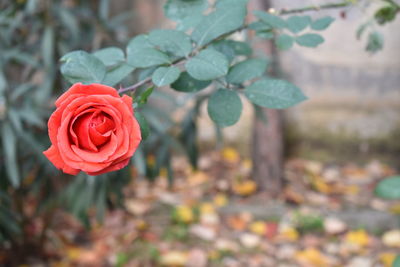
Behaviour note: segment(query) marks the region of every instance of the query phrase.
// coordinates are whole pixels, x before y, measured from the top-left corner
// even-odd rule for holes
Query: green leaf
[[[229,40],[219,40],[221,41],[213,42],[210,47],[225,55],[229,62],[231,62],[235,57],[240,55],[249,56],[252,54],[252,49],[248,43],[244,42]]]
[[[187,62],[185,66],[188,73],[194,78],[200,80],[211,80],[226,75],[228,71],[229,65],[227,58],[219,52],[213,49],[205,49],[199,53],[199,54],[192,58]]]
[[[313,30],[317,30],[318,31],[327,29],[330,25],[335,19],[333,17],[329,16],[325,16],[312,22],[311,27]]]
[[[134,50],[134,51],[128,54],[128,56],[127,60],[130,65],[137,68],[145,68],[166,64],[170,64],[171,62],[168,56],[164,53],[156,49],[152,48],[145,48],[138,50]]]
[[[287,27],[290,31],[294,33],[298,33],[304,30],[311,22],[311,17],[309,16],[299,16],[295,15],[290,17],[289,17],[286,22],[287,23]]]
[[[148,124],[146,120],[143,115],[136,110],[135,111],[134,115],[138,122],[139,123],[141,132],[142,140],[146,140],[150,133],[150,129]]]
[[[278,48],[282,50],[286,50],[291,48],[293,45],[294,41],[293,37],[286,34],[281,34],[276,38],[275,43]]]
[[[96,57],[83,51],[75,51],[67,54],[62,57],[60,61],[64,63],[61,67],[61,72],[68,81],[72,83],[81,82],[85,84],[97,83],[101,83],[105,76],[106,72],[106,68],[104,64]]]
[[[258,21],[254,22],[250,24],[249,24],[248,28],[256,31],[267,31],[272,30],[271,26],[270,26],[264,22],[262,21]]]
[[[356,37],[359,41],[361,37],[363,33],[364,33],[368,26],[372,25],[371,24],[370,22],[366,22],[368,23],[361,24],[358,28],[356,32]]]
[[[283,109],[288,108],[297,104],[307,99],[304,95],[299,88],[285,80],[271,79],[264,79],[257,81],[245,89],[244,92],[247,97],[251,102],[260,106],[275,109]]]
[[[242,103],[238,94],[234,91],[226,89],[219,89],[211,95],[208,102],[208,113],[210,117],[217,125],[221,127],[225,127],[230,126],[234,124],[239,120],[242,110]]]
[[[381,25],[383,25],[394,20],[398,11],[399,11],[400,7],[396,7],[393,3],[392,5],[390,5],[383,7],[376,12],[374,16],[377,23]]]
[[[287,25],[286,21],[279,17],[263,11],[257,10],[253,12],[256,16],[268,25],[273,28],[280,29],[285,28]]]
[[[400,254],[398,254],[394,261],[392,265],[392,267],[400,267]]]
[[[272,31],[258,31],[257,30],[256,35],[259,37],[266,40],[270,40],[274,38],[274,32]]]
[[[394,177],[389,177],[384,179],[379,182],[375,189],[375,194],[379,197],[383,198],[384,199],[396,200],[400,200],[400,176],[392,176]]]
[[[152,76],[152,80],[154,84],[160,87],[163,86],[170,84],[174,82],[178,79],[180,74],[180,70],[178,67],[172,66],[170,67],[160,67],[154,72]]]
[[[164,6],[164,12],[167,17],[172,20],[177,21],[181,21],[188,17],[193,16],[200,14],[206,9],[208,5],[208,1],[206,0],[168,0],[166,4]]]
[[[101,60],[104,65],[108,67],[118,65],[125,61],[125,57],[124,53],[120,48],[114,47],[109,47],[97,51],[93,53],[94,56]]]
[[[8,178],[13,187],[18,187],[20,183],[20,179],[17,160],[17,141],[16,136],[9,122],[2,122],[1,134],[3,150],[3,154]]]
[[[170,52],[178,56],[187,56],[192,50],[192,44],[189,36],[184,33],[180,31],[167,29],[161,30],[153,30],[149,35],[149,40],[152,44],[157,46],[163,51]]]
[[[179,22],[176,29],[180,31],[186,31],[195,27],[200,23],[203,18],[203,16],[200,12],[199,14],[195,14],[190,16],[188,16]]]
[[[226,78],[227,82],[230,83],[239,84],[251,79],[262,76],[265,72],[267,67],[267,61],[263,59],[249,59],[238,63],[231,68]]]
[[[135,70],[135,68],[125,63],[123,63],[107,71],[107,72],[104,79],[102,83],[109,86],[114,86],[119,83]]]
[[[225,9],[229,8],[233,6],[236,6],[240,5],[242,7],[246,8],[247,4],[248,4],[248,0],[218,0],[216,3],[216,8],[219,9]]]
[[[382,34],[376,31],[372,31],[368,36],[368,39],[366,49],[365,47],[366,51],[367,51],[371,53],[375,53],[383,49],[384,40]]]
[[[140,96],[140,97],[138,101],[139,104],[146,104],[148,100],[148,99],[153,92],[154,90],[154,86],[147,88]]]
[[[300,46],[309,47],[316,47],[324,42],[324,38],[321,35],[312,33],[308,33],[300,36],[296,37],[296,43],[300,45]]]
[[[197,80],[190,76],[187,72],[183,72],[175,82],[171,84],[171,88],[172,88],[177,91],[184,92],[196,92],[201,90],[209,86],[212,83],[209,81],[203,81]]]
[[[246,14],[247,9],[239,4],[235,6],[230,6],[229,8],[219,9],[205,17],[203,19],[197,26],[194,30],[192,34],[192,39],[196,42],[198,46],[202,46],[222,35],[237,29],[243,25]]]
[[[129,41],[126,49],[127,55],[129,58],[129,54],[133,53],[133,52],[141,50],[147,48],[152,48],[155,46],[151,44],[148,38],[148,35],[142,34],[136,36]]]

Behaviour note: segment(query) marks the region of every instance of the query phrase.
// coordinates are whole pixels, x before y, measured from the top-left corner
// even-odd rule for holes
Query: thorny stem
[[[295,13],[300,13],[310,11],[317,11],[322,9],[341,8],[349,6],[352,4],[350,0],[342,1],[342,2],[326,4],[317,6],[309,6],[301,8],[289,9],[282,9],[275,14],[283,15]],[[211,43],[217,40],[222,39],[234,33],[239,32],[243,30],[248,28],[247,23],[241,27],[237,29],[231,31],[199,47],[192,52],[189,56],[185,57],[181,57],[174,61],[172,65],[176,65],[181,63],[197,54],[200,51],[205,48]],[[151,76],[137,83],[125,88],[120,88],[117,92],[121,94],[129,91],[134,91],[141,86],[147,83],[151,82]],[[390,2],[393,0],[385,0]]]

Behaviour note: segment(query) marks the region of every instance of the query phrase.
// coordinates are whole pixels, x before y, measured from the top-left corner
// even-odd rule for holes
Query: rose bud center
[[[80,148],[96,152],[108,141],[115,130],[115,124],[109,115],[100,110],[93,108],[84,111],[79,114],[72,122],[70,126],[70,138],[73,143]]]

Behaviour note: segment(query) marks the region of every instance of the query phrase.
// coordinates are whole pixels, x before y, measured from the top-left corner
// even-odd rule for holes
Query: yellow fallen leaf
[[[160,261],[161,265],[166,266],[183,266],[187,263],[187,259],[188,259],[187,253],[179,251],[171,251],[161,255]]]
[[[201,215],[206,214],[211,214],[215,213],[215,209],[213,204],[208,202],[204,202],[206,203],[201,203],[200,206],[200,213]]]
[[[248,196],[252,194],[256,191],[257,187],[256,183],[255,182],[250,180],[246,180],[246,181],[234,183],[232,187],[233,192],[238,195],[243,196]]]
[[[242,167],[246,170],[251,170],[253,166],[252,161],[249,159],[244,159],[242,162]]]
[[[77,247],[69,247],[71,248],[67,248],[66,252],[67,258],[71,260],[75,260],[79,259],[82,253],[82,249],[81,249]]]
[[[360,191],[360,190],[359,186],[355,185],[349,185],[345,187],[344,190],[346,194],[351,195],[357,195]]]
[[[261,221],[255,221],[249,225],[249,230],[254,233],[260,235],[265,235],[267,230],[267,226],[265,222]]]
[[[221,207],[225,206],[228,202],[228,200],[225,194],[219,193],[214,197],[213,203],[214,201],[214,203],[217,207]]]
[[[382,253],[379,255],[379,259],[384,266],[385,267],[392,267],[394,261],[397,255],[394,253],[386,252],[388,253]]]
[[[299,239],[299,235],[298,231],[294,228],[290,227],[285,227],[279,234],[279,236],[280,238],[285,240],[294,242],[298,240]]]
[[[319,251],[314,248],[308,248],[304,250],[297,252],[295,256],[296,260],[302,263],[307,264],[313,266],[318,266],[324,267],[328,265],[326,257]]]
[[[176,210],[177,219],[182,222],[186,223],[190,223],[193,222],[194,218],[194,215],[192,210],[191,207],[185,205],[181,205],[177,207]]]
[[[392,205],[391,205],[389,209],[389,211],[393,213],[394,214],[400,215],[400,203],[396,203]]]
[[[239,161],[239,156],[238,152],[234,149],[230,147],[226,147],[228,148],[224,148],[222,152],[222,158],[226,161],[230,163],[235,163]]]
[[[332,193],[331,192],[332,187],[327,184],[320,176],[315,176],[317,175],[313,176],[311,181],[313,186],[315,190],[321,193],[328,194]]]
[[[355,231],[351,231],[346,234],[345,239],[346,242],[357,246],[363,248],[361,247],[366,247],[369,243],[369,237],[366,231],[362,229]]]

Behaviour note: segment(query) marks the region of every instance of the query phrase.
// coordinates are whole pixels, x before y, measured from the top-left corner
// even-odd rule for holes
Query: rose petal
[[[56,168],[61,169],[66,173],[68,174],[75,175],[79,173],[81,171],[77,169],[74,169],[65,164],[65,163],[61,157],[59,152],[56,146],[52,145],[49,149],[43,152],[43,153],[53,164]]]
[[[105,85],[97,84],[84,85],[81,83],[76,83],[67,91],[59,97],[55,103],[56,107],[60,106],[64,100],[66,100],[69,96],[74,95],[108,95],[119,98],[118,91],[113,88]]]
[[[120,170],[121,169],[128,165],[129,161],[129,159],[125,159],[120,162],[113,164],[115,165],[110,165],[109,167],[105,168],[100,171],[96,172],[88,172],[87,174],[94,176],[109,172],[114,171]]]

